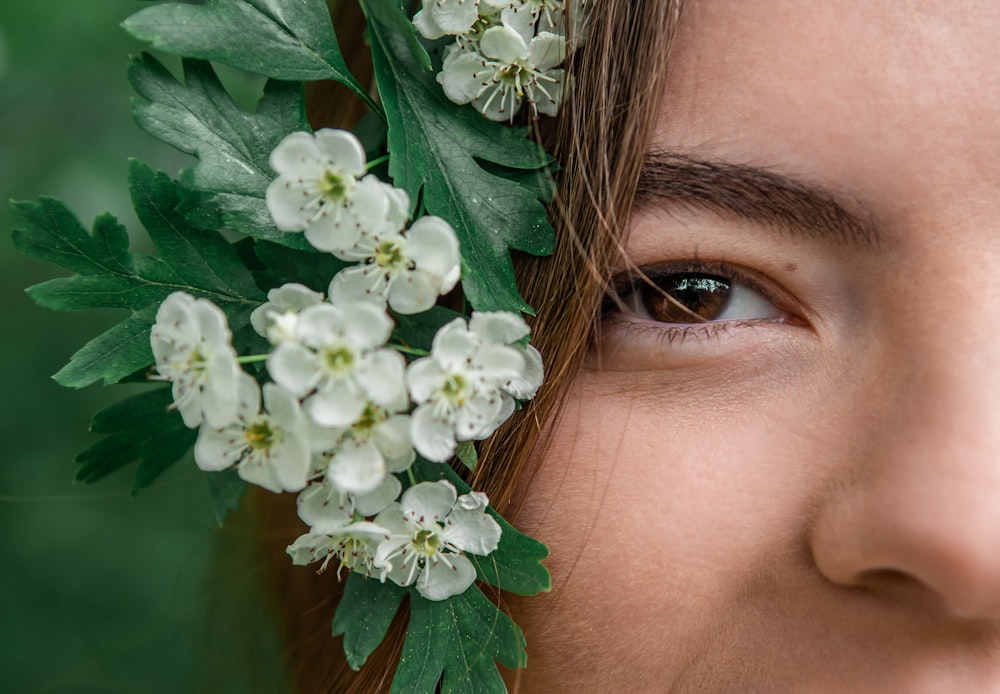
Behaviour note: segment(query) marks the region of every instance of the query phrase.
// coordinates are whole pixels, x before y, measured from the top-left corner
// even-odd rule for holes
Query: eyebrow
[[[860,201],[851,196],[765,168],[724,161],[700,159],[667,150],[659,149],[648,153],[640,176],[635,203],[639,210],[657,204],[671,203],[735,216],[794,236],[832,241],[861,248],[876,249],[880,246],[879,233],[872,214]]]

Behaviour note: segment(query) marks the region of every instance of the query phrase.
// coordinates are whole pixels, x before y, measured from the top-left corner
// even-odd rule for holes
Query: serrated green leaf
[[[130,188],[137,213],[147,226],[155,245],[168,256],[164,260],[128,252],[126,231],[108,214],[97,218],[90,234],[60,202],[45,197],[38,202],[12,202],[12,212],[17,226],[13,235],[15,248],[26,255],[62,265],[78,275],[44,282],[27,291],[41,305],[56,310],[76,310],[95,307],[130,308],[133,314],[80,349],[53,378],[67,387],[83,387],[99,380],[112,384],[150,365],[153,359],[148,337],[159,304],[175,290],[211,299],[226,312],[233,330],[239,329],[264,297],[236,253],[218,233],[189,228],[175,211],[179,199],[175,185],[165,174],[157,174],[140,162],[132,162],[129,171]]]
[[[239,476],[235,469],[230,468],[222,471],[209,471],[205,473],[207,478],[213,511],[218,523],[221,527],[229,513],[237,509],[246,488],[246,483]]]
[[[392,694],[424,694],[434,691],[440,679],[441,692],[451,694],[504,694],[506,689],[494,661],[498,661],[511,668],[523,667],[526,663],[524,635],[510,618],[489,601],[477,587],[473,586],[464,593],[444,601],[430,601],[423,598],[413,589],[410,596],[410,619],[399,664],[391,688]]]
[[[92,340],[72,355],[68,363],[52,376],[55,381],[65,387],[81,388],[101,380],[106,385],[118,382],[125,377],[152,364],[153,358],[150,343],[150,334],[158,306],[154,304],[134,313],[123,321]]]
[[[341,54],[325,0],[208,0],[202,4],[195,5],[168,3],[141,10],[124,21],[122,26],[136,38],[150,43],[154,48],[182,56],[217,61],[272,78],[282,80],[309,81],[331,79],[347,86],[373,110],[379,110],[364,88],[349,72]]]
[[[89,483],[94,482],[133,462],[139,462],[132,488],[133,495],[150,484],[156,477],[185,454],[194,443],[197,432],[185,427],[179,413],[169,408],[172,398],[170,388],[160,388],[130,397],[98,412],[92,420],[91,431],[108,435],[79,454],[75,460],[80,464],[74,479]]]
[[[409,591],[389,581],[383,582],[352,572],[347,579],[342,597],[332,622],[332,636],[343,636],[344,649],[349,665],[355,670],[359,669],[382,641],[404,597]]]
[[[414,204],[421,197],[427,212],[445,218],[457,231],[463,259],[463,288],[470,303],[478,310],[532,311],[517,291],[509,248],[539,255],[551,253],[555,235],[536,189],[486,170],[478,160],[513,169],[540,170],[552,161],[542,148],[528,139],[526,128],[512,128],[485,119],[472,108],[456,106],[447,100],[429,67],[429,59],[406,15],[392,3],[381,0],[360,0],[369,21],[375,75],[388,118],[389,169],[396,185],[406,190]]]
[[[499,515],[491,506],[486,510],[500,525],[502,532],[498,548],[488,556],[482,557],[470,554],[466,555],[476,567],[478,579],[506,591],[528,596],[551,590],[551,577],[546,567],[541,563],[548,555],[548,549],[544,544],[518,531]],[[434,481],[440,479],[445,479],[454,484],[459,494],[467,493],[472,490],[449,465],[432,463],[419,459],[413,467],[420,480]]]
[[[52,198],[42,197],[37,202],[23,201],[11,201],[10,207],[15,226],[13,240],[15,248],[24,255],[59,265],[82,275],[126,273],[128,238],[126,230],[110,215],[105,214],[96,218],[91,233],[87,232],[73,213],[60,202]]]
[[[275,177],[268,163],[270,153],[288,133],[309,130],[305,115],[301,85],[274,81],[268,83],[255,113],[248,113],[235,104],[226,92],[208,63],[192,60],[184,61],[185,83],[178,82],[168,70],[152,56],[146,54],[129,62],[129,78],[140,98],[133,102],[133,114],[138,124],[152,136],[198,158],[197,165],[181,173],[180,180],[186,191],[180,203],[188,223],[207,229],[229,228],[240,233],[305,250],[312,250],[302,234],[281,232],[274,224],[264,199],[267,186]]]
[[[131,160],[129,164],[130,191],[136,213],[159,252],[183,283],[206,292],[215,292],[228,298],[241,297],[263,300],[261,293],[248,270],[230,243],[217,233],[191,228],[175,210],[179,201],[174,182],[165,174],[155,172],[141,161]]]

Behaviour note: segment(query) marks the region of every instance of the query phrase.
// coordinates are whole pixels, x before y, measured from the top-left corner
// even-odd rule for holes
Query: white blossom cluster
[[[476,577],[466,553],[485,555],[497,548],[502,529],[486,511],[487,497],[477,492],[461,495],[446,481],[417,483],[410,470],[418,454],[428,461],[445,462],[454,455],[458,442],[487,438],[514,411],[517,401],[531,399],[543,379],[540,354],[527,343],[528,327],[519,315],[505,312],[477,313],[451,321],[437,331],[429,353],[406,363],[412,348],[390,342],[395,324],[386,307],[401,315],[426,311],[458,282],[460,267],[456,234],[444,220],[426,215],[407,228],[409,202],[405,193],[368,174],[362,145],[348,132],[325,130],[290,135],[274,150],[270,162],[279,175],[267,191],[267,205],[280,229],[303,232],[314,246],[352,263],[332,278],[326,295],[294,282],[274,289],[251,316],[252,327],[271,344],[267,354],[237,356],[224,312],[212,302],[177,291],[161,304],[151,336],[158,379],[171,381],[175,406],[187,426],[199,430],[194,452],[196,464],[208,472],[235,468],[242,479],[274,492],[297,492],[299,515],[311,529],[287,549],[296,564],[319,562],[321,571],[335,558],[338,566],[415,587],[426,599],[439,600],[464,592]],[[243,370],[241,362],[263,361],[266,368],[257,378]],[[402,478],[411,483],[403,493]]]
[[[442,69],[437,78],[449,99],[459,104],[471,104],[486,117],[495,121],[512,121],[524,103],[528,104],[533,117],[538,114],[555,115],[562,99],[565,79],[564,63],[568,36],[574,39],[582,34],[585,0],[423,0],[422,9],[414,16],[413,23],[424,37],[432,40],[452,35],[457,38],[445,51]]]

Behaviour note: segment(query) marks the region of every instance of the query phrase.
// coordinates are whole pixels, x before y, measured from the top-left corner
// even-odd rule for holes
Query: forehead
[[[902,202],[931,192],[944,197],[981,185],[993,190],[1000,181],[1000,3],[991,0],[960,2],[912,0],[844,0],[806,3],[795,0],[689,0],[684,6],[656,136],[656,144],[797,170],[806,175],[848,184]]]

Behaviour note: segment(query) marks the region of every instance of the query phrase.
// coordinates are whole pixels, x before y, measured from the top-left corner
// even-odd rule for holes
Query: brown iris
[[[689,323],[715,320],[725,308],[729,300],[732,289],[731,282],[724,277],[698,273],[682,273],[650,278],[653,286],[641,284],[642,301],[651,318],[664,323]]]

